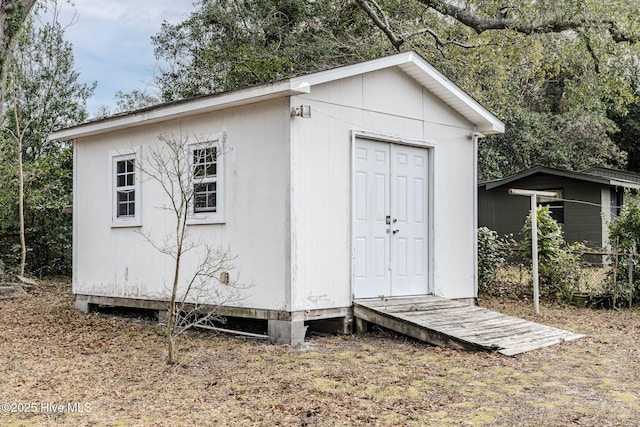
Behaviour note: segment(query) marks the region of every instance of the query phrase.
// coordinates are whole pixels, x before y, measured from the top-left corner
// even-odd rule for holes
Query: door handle
[[[394,234],[398,233],[400,230],[399,229],[395,229],[391,232]]]

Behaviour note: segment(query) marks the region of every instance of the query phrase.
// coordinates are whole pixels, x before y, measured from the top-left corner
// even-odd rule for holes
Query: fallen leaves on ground
[[[640,424],[640,310],[603,311],[549,303],[541,304],[541,315],[535,316],[527,302],[502,299],[480,300],[481,306],[587,335],[582,339],[553,346],[510,358],[492,352],[472,353],[435,347],[381,330],[353,336],[313,336],[301,347],[267,345],[263,342],[202,333],[179,338],[179,365],[166,365],[163,330],[152,324],[96,314],[86,315],[73,310],[73,298],[67,284],[41,283],[25,298],[0,301],[0,426],[183,426],[204,425],[245,426],[352,426],[371,425],[394,426],[542,426],[624,426]]]

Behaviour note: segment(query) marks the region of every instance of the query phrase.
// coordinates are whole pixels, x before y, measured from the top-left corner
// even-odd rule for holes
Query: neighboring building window
[[[617,187],[611,189],[610,193],[611,195],[611,221],[615,220],[620,214],[624,201],[624,189]]]
[[[112,164],[113,194],[113,201],[112,226],[140,226],[139,198],[140,199],[138,172],[135,153],[123,154],[111,153]]]
[[[187,224],[203,224],[220,223],[224,222],[223,211],[224,206],[223,189],[224,191],[223,168],[222,157],[220,151],[221,148],[218,139],[208,142],[193,144],[189,144],[190,155],[192,166],[193,199],[191,209],[191,214]]]
[[[557,193],[557,198],[543,197],[539,197],[538,202],[538,207],[548,207],[550,211],[550,215],[554,220],[560,224],[564,224],[564,202],[562,199],[564,198],[562,189],[554,189],[545,191],[551,191]]]

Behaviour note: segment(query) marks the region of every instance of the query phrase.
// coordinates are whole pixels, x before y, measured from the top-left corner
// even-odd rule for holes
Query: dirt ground
[[[157,326],[94,314],[86,315],[74,311],[68,285],[45,284],[29,290],[30,297],[0,301],[0,426],[321,426],[627,426],[640,425],[640,310],[603,311],[542,302],[540,317],[533,316],[531,305],[525,301],[493,299],[479,301],[485,307],[588,335],[583,339],[541,349],[511,358],[494,353],[470,353],[434,347],[378,330],[359,336],[313,336],[302,347],[274,346],[258,341],[202,333],[179,339],[180,365],[166,366],[162,330]]]

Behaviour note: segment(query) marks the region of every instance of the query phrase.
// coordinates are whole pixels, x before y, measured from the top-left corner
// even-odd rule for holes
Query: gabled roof
[[[625,179],[612,176],[606,176],[596,173],[607,170],[614,173],[614,170],[602,168],[593,168],[580,172],[571,171],[541,166],[531,168],[501,179],[482,182],[478,186],[486,186],[487,190],[506,185],[515,183],[520,180],[538,174],[545,174],[606,185],[635,189],[640,189],[640,176],[638,180]],[[615,171],[627,176],[628,179],[633,173],[622,171]]]
[[[505,124],[414,52],[405,52],[390,56],[329,70],[232,91],[162,104],[93,121],[53,132],[49,138],[53,140],[67,140],[147,124],[188,116],[290,95],[309,93],[313,90],[313,86],[391,67],[397,67],[406,73],[477,127],[477,131],[485,134],[504,133]]]

